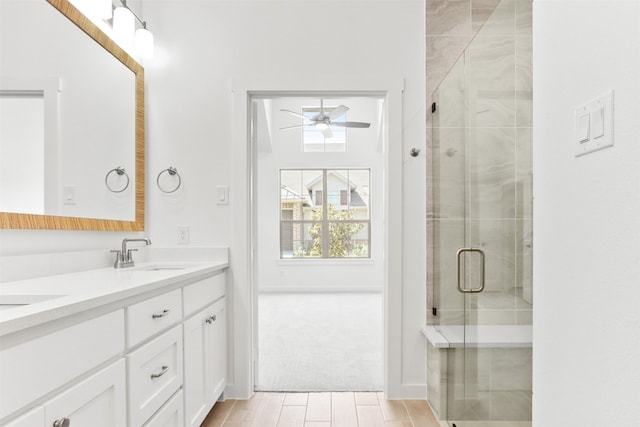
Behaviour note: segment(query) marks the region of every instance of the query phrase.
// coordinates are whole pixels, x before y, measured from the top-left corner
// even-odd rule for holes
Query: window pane
[[[322,192],[322,170],[280,170],[280,177],[281,209],[281,219],[302,220],[312,220],[312,212],[316,207],[316,200],[314,190],[318,189]],[[292,211],[287,217],[284,216],[286,211]],[[320,192],[320,200],[322,200],[322,196]],[[322,212],[320,212],[320,218],[322,218]]]
[[[356,219],[367,220],[370,218],[369,205],[369,194],[370,170],[327,170],[328,178],[328,185],[330,190],[340,192],[335,196],[339,199],[335,204],[337,211],[345,211],[345,213],[339,215],[329,216],[329,219]]]
[[[369,223],[341,222],[329,222],[329,258],[358,257],[369,257]]]
[[[280,238],[281,258],[313,258],[370,257],[369,187],[370,171],[345,169],[327,170],[299,170],[280,170],[281,195],[280,218]],[[323,255],[323,239],[327,246]]]
[[[281,239],[281,258],[316,258],[321,257],[322,253],[322,235],[321,237],[322,224],[320,223],[285,221],[281,221],[280,237]]]

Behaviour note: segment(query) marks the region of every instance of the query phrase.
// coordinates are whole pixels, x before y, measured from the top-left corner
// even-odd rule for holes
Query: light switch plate
[[[229,194],[229,187],[227,186],[217,186],[216,189],[216,201],[217,205],[228,205],[229,201],[228,202]]]
[[[590,101],[577,107],[575,111],[575,135],[574,140],[576,157],[582,156],[614,145],[614,132],[613,124],[614,104],[613,89]],[[584,125],[587,120],[589,123],[589,128],[586,141]],[[591,120],[583,119],[586,114]]]
[[[584,113],[579,119],[578,126],[578,135],[577,139],[581,144],[590,140],[590,114],[584,110]]]
[[[66,205],[76,205],[76,191],[77,187],[74,185],[64,185],[63,188],[63,204]]]

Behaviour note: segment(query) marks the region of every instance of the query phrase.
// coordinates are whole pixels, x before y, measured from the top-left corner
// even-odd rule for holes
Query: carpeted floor
[[[373,293],[266,293],[259,296],[259,353],[257,389],[261,391],[377,391],[382,389],[383,379],[383,324],[382,295]]]

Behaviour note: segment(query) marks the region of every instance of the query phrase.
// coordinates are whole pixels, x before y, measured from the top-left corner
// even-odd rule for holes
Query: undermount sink
[[[57,298],[63,297],[66,295],[0,295],[0,311],[2,311],[23,306],[41,302]]]
[[[181,266],[169,266],[157,265],[153,265],[151,266],[147,266],[134,269],[137,271],[157,271],[176,270],[182,270],[186,268],[187,267]]]

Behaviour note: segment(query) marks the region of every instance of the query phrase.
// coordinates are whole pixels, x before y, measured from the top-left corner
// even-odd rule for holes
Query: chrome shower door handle
[[[483,291],[485,287],[485,254],[483,250],[476,248],[462,248],[457,251],[457,287],[460,293],[478,293]],[[480,287],[476,288],[467,289],[462,287],[461,267],[462,263],[462,255],[466,252],[474,252],[479,254],[481,259]]]

